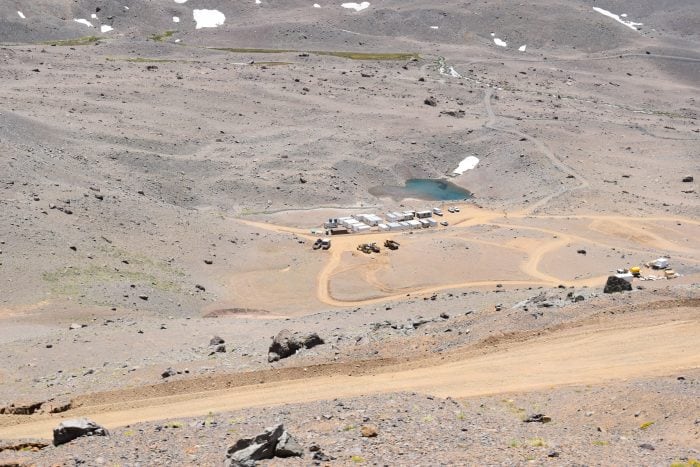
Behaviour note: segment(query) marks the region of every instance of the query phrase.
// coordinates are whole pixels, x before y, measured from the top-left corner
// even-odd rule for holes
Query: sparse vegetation
[[[544,439],[540,438],[534,438],[530,440],[529,441],[529,445],[533,447],[546,447],[547,445]]]
[[[357,455],[353,455],[351,458],[352,461],[356,463],[363,463],[365,462],[365,458],[361,456]]]
[[[53,46],[83,46],[96,44],[100,42],[102,38],[94,36],[85,36],[71,39],[58,40],[44,41],[40,43]]]
[[[592,442],[593,445],[598,446],[608,446],[609,444],[609,442],[607,441],[600,440],[596,440]]]
[[[149,39],[156,42],[162,42],[171,37],[178,31],[176,30],[167,30],[162,33],[158,33],[150,35]]]
[[[700,467],[700,461],[696,459],[692,458],[685,461],[677,461],[670,464],[670,467]]]
[[[309,51],[305,53],[323,56],[332,56],[354,60],[387,61],[404,61],[414,59],[419,59],[420,55],[416,53],[384,53],[380,52],[374,53],[343,51]],[[220,50],[234,53],[265,54],[300,53],[305,52],[300,50],[284,49],[267,49],[245,48],[224,48],[214,47],[213,50]]]
[[[123,61],[135,63],[174,63],[181,62],[183,61],[171,59],[163,59],[143,57],[107,57],[106,60],[109,61]]]
[[[648,421],[641,424],[640,427],[641,430],[645,430],[651,427],[656,422],[652,421]]]

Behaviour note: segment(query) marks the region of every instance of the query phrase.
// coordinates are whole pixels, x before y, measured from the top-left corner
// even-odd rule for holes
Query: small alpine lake
[[[369,193],[378,197],[390,197],[397,201],[407,198],[414,198],[432,201],[451,201],[468,199],[472,196],[469,191],[445,179],[407,179],[404,186],[379,186],[370,188]]]

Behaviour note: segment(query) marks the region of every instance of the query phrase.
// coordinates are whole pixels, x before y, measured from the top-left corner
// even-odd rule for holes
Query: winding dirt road
[[[697,300],[670,309],[650,307],[645,311],[603,318],[575,327],[555,330],[523,339],[515,339],[488,347],[487,351],[471,348],[407,364],[373,368],[376,373],[349,377],[347,367],[331,367],[321,374],[302,378],[284,379],[269,383],[244,385],[223,390],[207,390],[209,383],[206,377],[194,381],[195,385],[182,392],[175,391],[167,384],[142,389],[127,390],[113,398],[92,397],[94,403],[72,410],[63,416],[16,417],[0,421],[0,438],[48,437],[61,418],[86,416],[110,428],[141,422],[180,417],[199,416],[212,412],[228,411],[250,407],[271,406],[403,391],[415,391],[441,397],[463,398],[494,394],[532,391],[567,385],[594,384],[649,376],[670,375],[686,370],[700,368],[700,350],[696,344],[700,329],[700,309]],[[108,400],[119,400],[119,403],[103,403]]]

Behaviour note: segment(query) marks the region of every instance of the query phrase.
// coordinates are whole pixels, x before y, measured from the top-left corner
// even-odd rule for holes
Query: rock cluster
[[[302,348],[311,348],[325,343],[317,333],[302,334],[298,333],[293,333],[286,329],[279,332],[273,341],[269,348],[268,359],[269,362],[274,362],[292,355]]]
[[[616,276],[609,276],[607,280],[606,284],[604,288],[604,293],[608,294],[613,293],[627,291],[631,291],[632,287],[631,283],[624,279]]]
[[[257,461],[276,457],[280,458],[295,457],[299,457],[303,455],[303,449],[285,429],[281,423],[273,427],[266,428],[264,433],[258,435],[252,438],[248,438],[240,439],[228,449],[226,459],[225,465],[231,467],[252,467],[256,465]]]
[[[86,436],[108,436],[109,434],[106,429],[92,421],[87,419],[74,419],[61,422],[53,432],[53,444],[56,446],[67,443],[79,437]]]

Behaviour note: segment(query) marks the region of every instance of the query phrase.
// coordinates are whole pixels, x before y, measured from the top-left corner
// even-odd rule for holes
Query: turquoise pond
[[[407,198],[414,198],[433,201],[454,201],[467,199],[471,197],[470,192],[444,179],[410,179],[405,182],[405,186],[386,186],[374,187],[369,190],[372,195],[379,197],[390,197],[395,200],[399,200]]]

